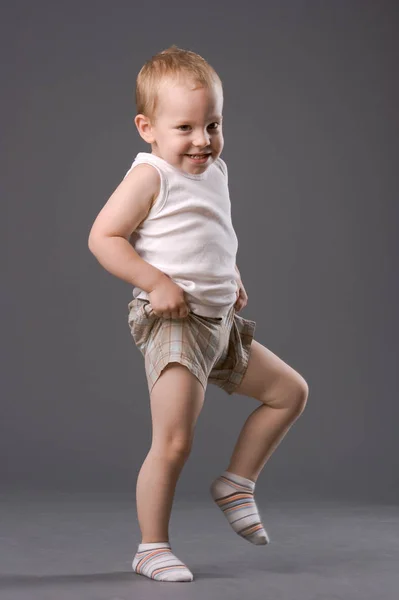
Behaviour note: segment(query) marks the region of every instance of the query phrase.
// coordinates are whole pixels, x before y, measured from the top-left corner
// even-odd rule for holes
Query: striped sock
[[[255,482],[244,477],[226,471],[219,477],[213,481],[210,488],[210,492],[212,497],[223,513],[236,533],[253,544],[258,545],[267,545],[270,541],[268,535],[263,526],[259,514],[254,498]]]
[[[182,581],[193,581],[193,575],[189,569],[172,553],[170,542],[157,542],[155,543],[144,543],[139,544],[138,550],[133,560],[132,565],[133,570],[137,573],[158,581],[170,581],[175,582]]]

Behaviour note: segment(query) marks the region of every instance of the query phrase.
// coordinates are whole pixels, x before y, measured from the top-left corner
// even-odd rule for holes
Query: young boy
[[[230,395],[234,393],[255,398],[261,404],[248,418],[241,432],[227,469],[211,483],[210,494],[236,533],[253,544],[264,545],[269,542],[254,499],[255,483],[265,463],[305,407],[309,388],[302,376],[253,338],[256,323],[236,315],[247,303],[247,295],[236,266],[237,239],[232,223],[226,164],[220,157],[224,144],[222,130],[223,91],[221,81],[212,67],[198,54],[174,46],[156,55],[143,66],[137,78],[135,124],[141,137],[151,146],[151,153],[140,152],[122,181],[96,218],[89,235],[89,248],[106,270],[135,286],[129,308],[128,321],[133,339],[143,356],[150,397],[152,422],[152,445],[140,471],[137,482],[137,509],[142,538],[132,564],[135,572],[159,581],[193,581],[193,573],[173,554],[169,539],[169,522],[176,483],[190,452],[195,425],[203,405],[207,382],[217,385]]]

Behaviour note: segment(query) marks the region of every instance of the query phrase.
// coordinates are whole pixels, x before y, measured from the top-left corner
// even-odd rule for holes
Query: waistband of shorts
[[[234,309],[234,305],[220,306],[221,307],[199,304],[194,302],[190,302],[189,305],[192,312],[196,314],[204,317],[215,318],[220,318],[224,319],[228,317],[233,309]]]
[[[206,305],[190,302],[189,307],[192,312],[199,316],[211,318],[220,318],[225,321],[231,314],[234,310],[234,304],[220,307]],[[136,297],[128,303],[129,310],[133,306],[141,305],[139,304],[143,303],[147,303],[150,301],[145,298]]]

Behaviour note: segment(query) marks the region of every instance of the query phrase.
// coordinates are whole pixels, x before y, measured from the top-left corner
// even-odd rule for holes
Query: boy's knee
[[[177,437],[177,436],[173,438],[166,441],[166,440],[161,444],[157,444],[156,449],[157,453],[163,457],[173,462],[177,462],[186,460],[190,454],[192,446],[192,440],[188,438],[184,437]]]
[[[178,457],[187,458],[191,452],[192,446],[192,439],[188,438],[182,438],[176,437],[170,444],[170,448],[171,454]]]
[[[299,373],[295,372],[280,384],[280,391],[276,393],[277,403],[281,401],[280,406],[290,409],[295,416],[300,416],[304,410],[306,405],[309,392],[309,389],[306,381]]]
[[[306,406],[309,393],[309,387],[306,381],[303,377],[298,374],[296,388],[296,392],[295,396],[297,409],[299,414],[303,412]]]

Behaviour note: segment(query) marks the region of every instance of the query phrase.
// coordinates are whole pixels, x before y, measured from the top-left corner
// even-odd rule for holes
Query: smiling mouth
[[[210,156],[211,153],[198,153],[196,154],[187,154],[187,156],[194,157],[201,157]]]

